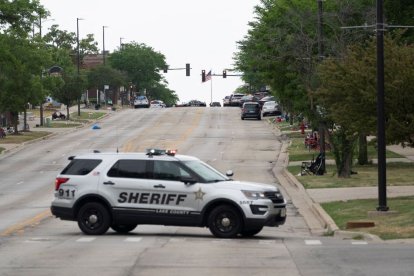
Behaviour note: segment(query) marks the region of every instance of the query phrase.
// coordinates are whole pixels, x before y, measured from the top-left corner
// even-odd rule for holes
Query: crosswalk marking
[[[352,241],[352,245],[366,245],[369,244],[365,241]]]
[[[259,240],[259,244],[273,244],[277,241],[274,240]]]
[[[24,243],[34,243],[49,242],[53,241],[49,238],[43,237],[31,237],[31,238],[23,240]],[[280,240],[270,240],[272,239],[266,240],[250,240],[247,242],[255,242],[262,245],[272,245],[277,244]],[[105,237],[81,237],[76,240],[76,242],[85,243],[92,242],[98,239],[100,240]],[[146,239],[146,237],[127,237],[122,240],[128,243],[137,243],[142,241]],[[212,239],[211,242],[217,244],[233,243],[239,241],[236,239]],[[363,240],[348,240],[347,243],[355,246],[368,245],[369,243]],[[305,245],[312,246],[317,246],[323,244],[321,240],[304,240]],[[177,243],[181,243],[189,241],[188,239],[184,238],[169,238],[167,242]],[[326,245],[326,241],[329,245],[329,240],[324,240]]]
[[[143,239],[141,238],[134,237],[131,237],[127,238],[123,241],[128,242],[139,242]]]
[[[323,243],[319,240],[305,240],[305,244],[308,245],[320,245]]]
[[[77,239],[79,240],[75,240],[78,242],[91,242],[97,238],[91,237],[84,237],[82,238]]]

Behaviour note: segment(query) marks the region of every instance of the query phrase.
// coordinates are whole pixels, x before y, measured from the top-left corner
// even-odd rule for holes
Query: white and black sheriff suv
[[[286,217],[286,202],[279,190],[273,185],[236,181],[229,178],[233,174],[229,170],[226,176],[197,158],[183,155],[175,155],[173,151],[151,150],[146,153],[93,153],[69,158],[71,161],[55,179],[55,197],[50,208],[53,215],[63,220],[77,221],[80,228],[86,235],[102,235],[110,228],[120,233],[126,233],[133,230],[140,224],[208,227],[214,236],[221,238],[232,238],[238,235],[252,236],[260,232],[264,226],[278,226],[284,224]]]

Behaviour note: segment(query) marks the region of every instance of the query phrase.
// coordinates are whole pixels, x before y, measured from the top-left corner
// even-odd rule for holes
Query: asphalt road
[[[289,202],[287,224],[278,228],[265,228],[256,238],[223,240],[214,238],[207,229],[199,228],[152,226],[142,225],[128,235],[120,235],[110,231],[104,236],[86,236],[81,233],[75,222],[61,221],[50,216],[49,209],[53,194],[54,177],[68,162],[69,156],[94,150],[109,151],[140,151],[150,147],[178,149],[179,153],[196,156],[222,171],[233,169],[235,179],[254,181],[278,185],[272,170],[277,160],[281,147],[279,138],[264,120],[240,120],[239,108],[172,108],[127,110],[113,113],[99,124],[102,128],[94,131],[89,127],[68,131],[52,138],[29,145],[17,151],[3,155],[0,160],[0,275],[217,275],[411,275],[414,270],[414,258],[411,245],[347,240],[331,237],[313,236],[294,206]]]

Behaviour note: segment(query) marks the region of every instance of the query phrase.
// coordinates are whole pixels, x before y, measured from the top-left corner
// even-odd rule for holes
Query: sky
[[[237,50],[237,41],[243,40],[249,30],[248,23],[254,20],[254,7],[260,4],[260,0],[211,0],[207,1],[193,0],[120,0],[115,1],[101,0],[40,0],[40,2],[51,14],[47,20],[42,21],[42,32],[46,33],[48,28],[54,24],[58,24],[60,29],[76,33],[77,18],[83,18],[79,22],[79,35],[82,39],[88,34],[93,34],[100,50],[102,50],[103,34],[103,26],[105,26],[105,50],[113,51],[119,49],[121,37],[123,43],[134,42],[143,43],[164,55],[170,68],[185,68],[185,63],[190,63],[191,69],[191,77],[185,77],[185,70],[172,70],[167,73],[162,73],[167,80],[169,89],[174,90],[179,98],[179,102],[186,102],[193,99],[204,101],[209,104],[211,100],[221,102],[224,97],[233,93],[236,88],[244,84],[238,76],[229,76],[223,80],[221,75],[224,69],[232,69],[234,63],[233,56]],[[212,81],[201,83],[201,69],[221,76],[213,76]],[[227,74],[238,74],[235,72],[227,72]]]

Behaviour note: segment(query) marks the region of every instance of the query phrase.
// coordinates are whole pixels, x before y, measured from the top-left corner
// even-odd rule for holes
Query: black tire
[[[137,224],[127,224],[121,225],[113,224],[112,226],[111,224],[111,229],[112,229],[118,233],[123,234],[125,234],[133,230],[137,227]]]
[[[222,238],[233,238],[237,236],[240,232],[242,228],[242,219],[240,214],[237,209],[229,205],[220,205],[211,211],[208,217],[208,226],[210,231],[215,237]]]
[[[241,120],[244,120],[244,117],[241,117]]]
[[[109,228],[111,219],[108,210],[101,204],[97,202],[90,202],[92,203],[87,203],[82,206],[79,211],[77,217],[78,225],[82,232],[88,235],[101,235],[105,233]]]
[[[257,116],[259,117],[256,119],[261,120],[261,116]]]
[[[240,234],[245,237],[251,237],[259,233],[263,228],[264,227],[259,227],[257,228],[243,229]]]

